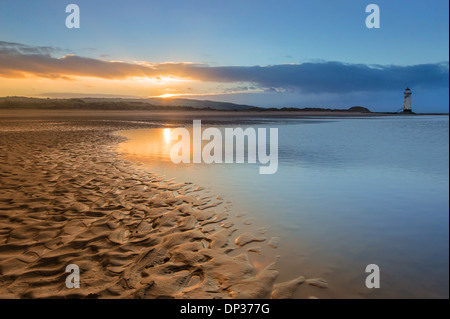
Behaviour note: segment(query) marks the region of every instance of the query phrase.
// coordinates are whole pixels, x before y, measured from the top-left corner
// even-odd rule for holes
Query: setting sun
[[[154,97],[161,98],[170,98],[175,97],[180,95],[178,94],[161,94],[163,95],[156,96]]]

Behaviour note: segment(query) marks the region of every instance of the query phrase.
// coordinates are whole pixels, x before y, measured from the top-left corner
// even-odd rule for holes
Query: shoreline
[[[120,158],[115,150],[120,139],[112,132],[142,125],[135,123],[96,126],[94,122],[81,127],[74,123],[46,123],[36,121],[21,123],[7,123],[0,132],[2,154],[0,158],[2,189],[0,193],[2,222],[0,237],[0,265],[1,281],[0,298],[196,298],[290,298],[302,283],[325,288],[326,281],[300,276],[284,283],[275,283],[278,276],[275,262],[268,265],[261,271],[257,271],[245,251],[250,243],[266,244],[269,240],[250,233],[239,234],[236,245],[230,244],[230,236],[240,231],[231,221],[224,201],[204,193],[198,186],[161,179],[156,175],[141,170],[138,166]],[[73,263],[79,265],[81,272],[81,289],[72,290],[65,288],[65,266]],[[241,248],[243,252],[233,256],[229,254]]]
[[[47,109],[37,110],[23,108],[25,109],[0,109],[0,119],[19,120],[29,119],[62,120],[66,119],[75,120],[119,120],[124,118],[128,121],[152,121],[156,123],[161,123],[173,121],[188,121],[192,122],[193,119],[217,120],[233,118],[242,120],[249,119],[260,119],[271,118],[278,119],[329,118],[364,118],[394,116],[404,117],[419,116],[449,116],[449,113],[419,113],[411,114],[380,112],[365,113],[361,112],[335,111],[323,111],[319,112],[303,111],[241,111],[199,110],[180,111],[150,110],[145,111],[127,110],[57,110]]]

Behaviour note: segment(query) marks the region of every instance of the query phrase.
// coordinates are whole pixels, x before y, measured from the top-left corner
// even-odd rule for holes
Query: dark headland
[[[360,106],[356,106],[345,109],[317,108],[303,108],[289,107],[279,108],[273,107],[269,108],[265,108],[248,105],[204,100],[182,99],[167,99],[159,98],[137,99],[109,98],[74,98],[60,99],[40,98],[18,97],[0,97],[0,109],[29,109],[78,110],[166,110],[182,110],[225,111],[251,111],[268,112],[272,111],[293,112],[340,112],[363,113],[371,113],[370,109]]]
[[[11,115],[15,114],[20,117],[30,115],[30,112],[23,114],[13,111],[28,110],[32,110],[53,111],[54,115],[62,111],[69,113],[76,111],[85,111],[92,114],[96,111],[120,111],[119,113],[127,112],[127,114],[137,113],[152,111],[151,113],[171,112],[179,112],[183,114],[192,113],[198,115],[211,112],[217,115],[223,114],[224,116],[228,115],[232,112],[237,115],[246,117],[247,116],[293,117],[336,116],[369,116],[392,115],[417,115],[412,113],[408,114],[393,112],[372,112],[369,108],[361,106],[353,106],[345,109],[339,108],[326,108],[306,107],[302,108],[292,107],[285,107],[279,108],[275,107],[265,108],[255,106],[215,101],[174,98],[167,99],[161,98],[134,99],[120,98],[94,98],[90,97],[82,98],[63,98],[59,99],[51,98],[36,98],[28,97],[11,96],[7,97],[0,97],[0,110],[8,111]],[[108,112],[109,115],[116,112]]]

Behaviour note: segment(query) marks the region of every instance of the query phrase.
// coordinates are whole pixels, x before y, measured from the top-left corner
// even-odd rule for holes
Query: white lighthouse
[[[410,89],[408,88],[407,87],[404,93],[404,113],[412,113],[411,98],[412,93]]]

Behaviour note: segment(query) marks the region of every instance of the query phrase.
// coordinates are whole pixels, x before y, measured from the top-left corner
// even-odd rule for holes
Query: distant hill
[[[169,99],[157,98],[140,99],[124,98],[95,98],[90,97],[82,98],[64,98],[60,99],[40,98],[18,97],[0,97],[0,109],[47,109],[70,110],[80,109],[81,110],[210,110],[233,111],[256,111],[260,112],[273,111],[296,112],[338,112],[371,113],[369,109],[359,106],[355,106],[348,109],[312,108],[264,108],[253,106],[222,102],[203,100],[180,99],[174,98]]]
[[[155,105],[172,106],[185,106],[195,108],[209,108],[217,110],[246,110],[251,109],[256,107],[254,106],[237,104],[225,102],[221,102],[206,100],[202,100],[180,99],[179,98],[171,99],[152,98],[146,100],[150,103]]]
[[[255,106],[237,104],[233,103],[212,101],[208,100],[196,100],[192,99],[172,98],[157,98],[135,99],[113,98],[87,98],[79,98],[87,103],[98,102],[103,102],[107,101],[114,102],[139,103],[144,102],[154,106],[175,107],[186,107],[196,109],[203,109],[226,110],[243,110],[255,108]]]
[[[22,108],[33,109],[93,109],[116,110],[166,110],[189,109],[220,110],[246,110],[258,108],[258,107],[231,103],[201,100],[179,99],[164,99],[160,98],[138,99],[108,98],[73,98],[59,99],[39,98],[17,97],[2,97],[0,100],[0,109]]]

